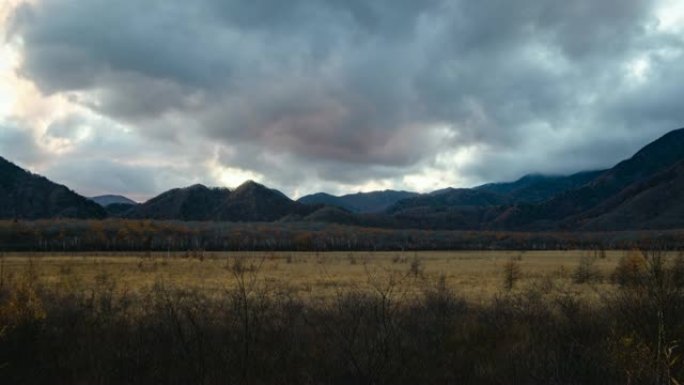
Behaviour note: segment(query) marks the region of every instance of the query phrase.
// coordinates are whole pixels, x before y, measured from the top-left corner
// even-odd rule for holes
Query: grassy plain
[[[613,287],[610,277],[621,258],[626,255],[628,251],[608,251],[602,254],[594,251],[575,250],[571,251],[467,251],[445,252],[283,252],[159,253],[5,253],[0,257],[1,273],[4,281],[30,273],[43,285],[79,290],[88,290],[99,281],[107,280],[115,283],[117,292],[130,292],[148,288],[158,283],[173,287],[220,293],[235,287],[236,281],[235,266],[244,270],[249,279],[275,293],[286,293],[302,299],[325,299],[350,290],[371,290],[393,284],[403,291],[399,294],[409,296],[419,293],[422,288],[441,281],[460,296],[474,303],[485,303],[504,291],[504,269],[511,262],[519,267],[519,276],[513,290],[523,290],[532,286],[543,290],[592,298],[600,295]],[[588,283],[577,283],[574,275],[582,261],[591,261],[591,267],[596,276]]]
[[[5,384],[328,384],[584,384],[684,384],[684,254],[647,250],[637,251],[418,252],[336,253],[249,253],[103,254],[0,254],[0,376]]]

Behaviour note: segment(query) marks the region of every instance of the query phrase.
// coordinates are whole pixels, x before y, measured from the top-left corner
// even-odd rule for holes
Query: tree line
[[[218,251],[348,251],[461,250],[497,250],[619,249],[628,249],[663,243],[672,249],[684,249],[684,230],[601,232],[505,232],[387,229],[312,223],[248,223],[163,221],[118,219],[96,220],[75,220],[59,219],[55,220],[21,221],[0,221],[0,251],[146,251],[180,251],[195,250]]]

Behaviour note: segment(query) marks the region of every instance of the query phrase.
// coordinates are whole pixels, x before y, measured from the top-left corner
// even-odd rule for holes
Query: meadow
[[[560,251],[354,252],[307,253],[299,252],[57,253],[3,253],[0,257],[0,384],[557,384],[680,384],[684,374],[684,352],[679,343],[684,340],[684,254],[657,250],[600,251],[602,250]]]
[[[5,253],[0,259],[0,273],[6,277],[22,276],[28,269],[46,287],[68,287],[74,290],[89,290],[100,280],[107,279],[115,284],[118,292],[138,291],[162,283],[170,287],[196,290],[210,294],[232,289],[237,285],[235,270],[241,268],[262,287],[307,299],[322,300],[350,290],[372,290],[374,285],[392,282],[400,287],[404,295],[417,295],[425,287],[440,281],[470,302],[485,303],[508,289],[521,290],[539,284],[552,284],[557,288],[580,296],[595,297],[612,290],[611,275],[621,258],[629,255],[630,251],[571,250],[567,251],[445,251],[411,252],[165,252],[135,253],[131,252],[31,253]],[[573,275],[582,263],[591,262],[593,276],[587,280],[575,280]],[[512,262],[518,271],[512,288],[506,288],[505,269]]]

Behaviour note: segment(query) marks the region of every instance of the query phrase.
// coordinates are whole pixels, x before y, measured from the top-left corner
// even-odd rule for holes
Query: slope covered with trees
[[[385,190],[383,191],[377,191],[336,196],[325,193],[319,193],[308,195],[298,199],[298,202],[306,204],[322,204],[340,207],[348,211],[358,213],[373,213],[382,212],[394,204],[402,200],[411,198],[421,195],[417,193],[404,191]]]
[[[0,218],[23,219],[54,218],[62,217],[69,218],[102,218],[106,216],[105,210],[96,203],[72,191],[66,187],[52,182],[44,177],[33,174],[0,157]]]

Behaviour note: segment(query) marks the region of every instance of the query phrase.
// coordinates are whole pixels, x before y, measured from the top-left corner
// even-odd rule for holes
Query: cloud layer
[[[639,0],[579,0],[570,2],[529,0],[442,1],[382,0],[371,1],[267,0],[236,1],[38,0],[14,3],[3,24],[7,39],[5,50],[15,52],[20,59],[9,71],[34,92],[34,103],[52,103],[39,111],[21,102],[1,120],[0,149],[6,154],[86,193],[113,192],[145,197],[182,183],[237,184],[242,177],[255,178],[295,195],[322,189],[338,192],[377,188],[425,189],[515,178],[529,172],[562,173],[609,166],[661,134],[684,125],[684,73],[680,66],[684,49],[682,9],[674,2],[647,2]]]

